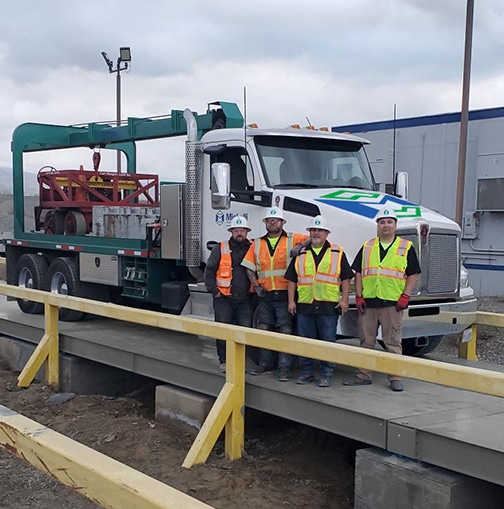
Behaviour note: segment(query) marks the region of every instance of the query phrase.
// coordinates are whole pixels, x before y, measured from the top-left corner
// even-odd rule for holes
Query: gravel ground
[[[504,364],[504,328],[496,327],[478,326],[477,351],[479,361],[500,364]],[[504,313],[504,297],[480,297],[478,300],[478,310],[497,313]],[[433,353],[435,355],[447,355],[458,356],[458,336],[453,336],[445,339]]]

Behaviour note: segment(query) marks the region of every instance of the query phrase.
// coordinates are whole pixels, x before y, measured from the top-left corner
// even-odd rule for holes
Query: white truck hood
[[[346,189],[301,189],[275,190],[273,196],[273,203],[286,209],[285,215],[288,222],[286,228],[291,231],[304,231],[309,222],[310,218],[289,211],[293,208],[285,205],[285,200],[289,198],[317,205],[321,214],[327,218],[331,227],[331,235],[328,240],[342,245],[349,255],[354,256],[364,241],[376,235],[376,227],[375,218],[378,211],[386,205],[394,211],[398,218],[398,230],[416,228],[420,224],[428,224],[431,229],[459,232],[460,228],[455,222],[435,212],[403,199],[375,191],[344,188]]]

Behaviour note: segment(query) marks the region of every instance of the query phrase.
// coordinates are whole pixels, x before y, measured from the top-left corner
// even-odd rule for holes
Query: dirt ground
[[[223,442],[219,442],[206,464],[183,470],[181,465],[192,443],[193,435],[170,425],[154,422],[154,395],[151,387],[134,397],[77,396],[65,403],[51,404],[49,398],[54,394],[50,388],[40,383],[34,383],[27,389],[18,389],[16,375],[0,362],[0,403],[26,416],[217,508],[255,509],[265,507],[348,509],[353,506],[353,476],[355,451],[361,444],[258,412],[247,411],[246,419],[245,458],[231,463],[223,455]],[[4,509],[50,509],[65,508],[80,509],[97,507],[86,499],[19,460],[0,450],[0,506]]]

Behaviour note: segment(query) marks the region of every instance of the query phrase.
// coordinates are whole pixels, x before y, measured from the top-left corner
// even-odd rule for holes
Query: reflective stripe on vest
[[[406,284],[406,280],[407,254],[412,245],[410,241],[397,237],[387,251],[383,260],[380,260],[380,246],[379,239],[376,238],[366,242],[363,247],[362,268],[362,272],[363,298],[378,298],[391,301],[396,301],[403,292]]]
[[[339,302],[341,280],[340,276],[343,251],[339,245],[331,244],[324,254],[317,268],[315,265],[315,259],[311,250],[302,251],[296,260],[296,271],[298,275],[297,287],[298,293],[298,303],[307,304],[311,304],[314,300],[330,302]]]
[[[221,256],[219,266],[216,275],[216,285],[220,292],[224,295],[229,296],[231,293],[232,267],[232,260],[230,247],[228,241],[224,241],[220,243]]]

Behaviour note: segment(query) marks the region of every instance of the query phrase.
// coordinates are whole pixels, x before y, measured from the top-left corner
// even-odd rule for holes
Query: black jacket
[[[247,238],[242,243],[236,243],[231,237],[228,241],[230,245],[232,262],[231,298],[238,300],[244,300],[251,297],[250,288],[250,284],[245,267],[242,266],[241,263],[251,244]],[[216,274],[220,264],[221,254],[220,243],[214,247],[207,262],[204,274],[204,280],[207,290],[214,296],[218,295],[219,291],[216,285]]]

